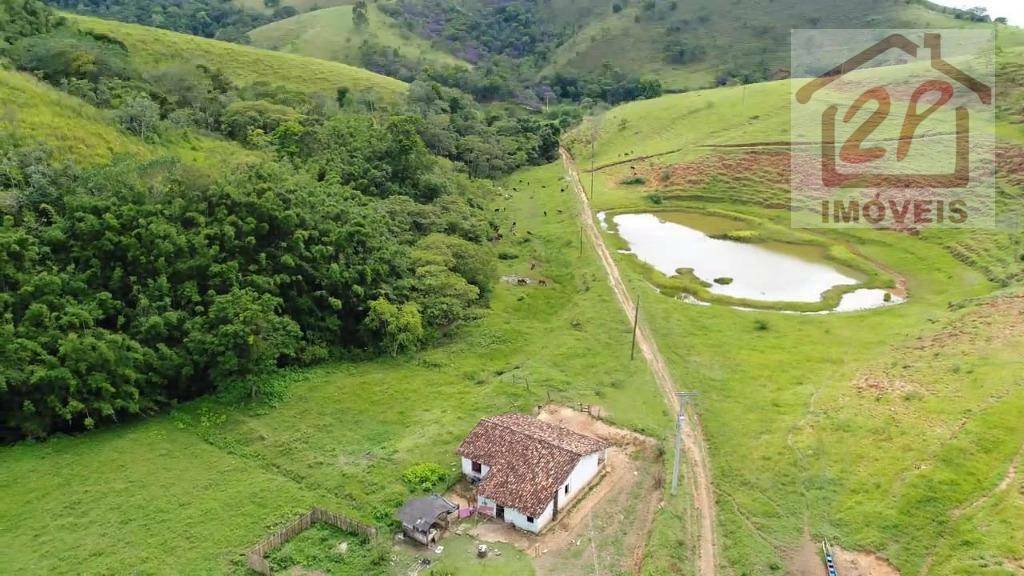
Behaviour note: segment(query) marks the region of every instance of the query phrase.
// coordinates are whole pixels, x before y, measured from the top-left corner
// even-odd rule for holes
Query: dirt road
[[[715,529],[715,504],[708,459],[699,420],[694,413],[687,413],[683,444],[689,463],[689,483],[695,505],[699,515],[699,576],[714,576],[717,571],[717,551]],[[579,174],[571,155],[565,148],[559,148],[563,162],[581,204],[581,218],[585,231],[601,260],[618,301],[631,323],[634,321],[634,303],[627,290],[615,263],[596,225],[589,201],[579,178]],[[668,403],[674,412],[679,408],[674,394],[677,390],[663,357],[642,321],[637,332],[637,343]]]

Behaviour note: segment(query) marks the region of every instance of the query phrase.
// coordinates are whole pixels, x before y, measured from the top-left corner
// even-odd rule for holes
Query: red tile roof
[[[607,444],[597,439],[521,414],[510,413],[482,419],[461,444],[457,451],[460,455],[488,466],[490,470],[478,487],[478,493],[504,506],[511,507],[531,516],[541,515],[558,489],[565,481],[582,457],[607,448]]]

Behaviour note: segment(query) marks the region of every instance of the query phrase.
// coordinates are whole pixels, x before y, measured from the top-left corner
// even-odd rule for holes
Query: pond
[[[708,289],[711,293],[743,299],[773,302],[820,302],[824,292],[836,286],[855,285],[862,281],[857,273],[837,267],[826,260],[824,247],[775,242],[749,243],[715,238],[710,236],[738,228],[737,222],[725,218],[685,213],[637,213],[615,215],[612,219],[620,236],[629,244],[631,253],[667,276],[676,275],[678,269],[691,269],[696,277],[710,285]],[[844,309],[851,310],[872,307],[867,300],[882,302],[883,295],[868,291],[845,303]]]

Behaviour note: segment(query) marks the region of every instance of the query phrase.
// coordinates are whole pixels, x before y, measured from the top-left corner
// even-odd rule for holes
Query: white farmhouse
[[[538,533],[572,502],[597,475],[605,461],[607,444],[597,439],[521,414],[510,413],[482,419],[462,443],[456,452],[462,457],[462,471],[477,487],[477,506],[479,512],[513,524],[523,530]]]

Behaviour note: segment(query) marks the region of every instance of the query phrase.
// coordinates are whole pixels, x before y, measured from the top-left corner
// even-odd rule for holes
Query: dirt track
[[[714,576],[717,571],[717,547],[715,529],[715,504],[708,459],[699,421],[695,414],[683,414],[689,423],[684,427],[683,444],[689,463],[688,481],[699,516],[699,554],[698,575],[703,576]],[[573,186],[581,203],[581,219],[587,234],[601,260],[618,301],[631,323],[634,321],[634,303],[627,290],[615,263],[596,225],[587,195],[580,181],[578,172],[571,154],[565,148],[560,148],[562,159]],[[655,342],[641,321],[635,340],[673,412],[679,408],[674,394],[677,390],[664,360]]]

